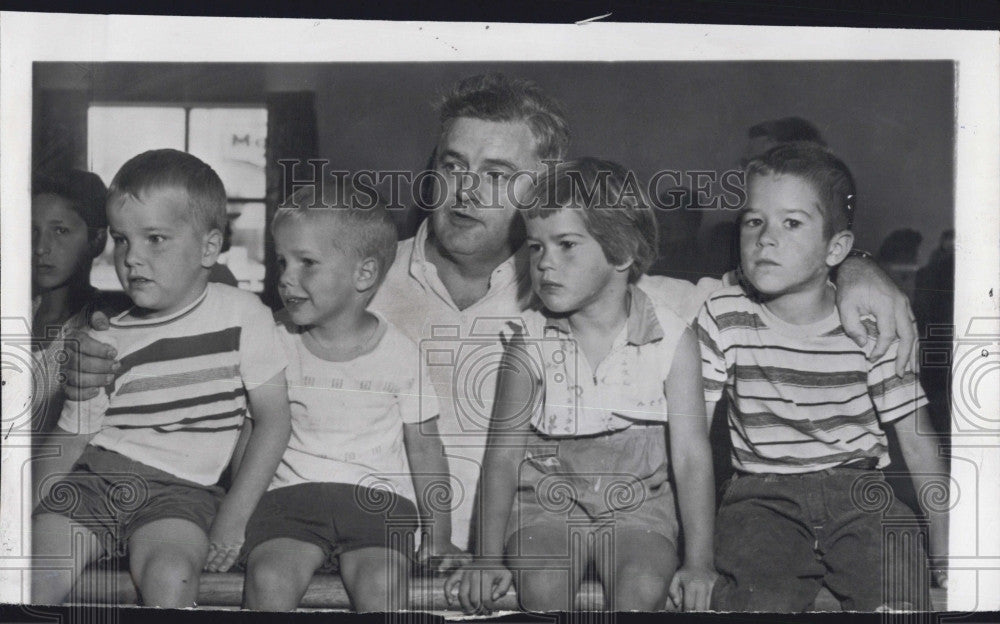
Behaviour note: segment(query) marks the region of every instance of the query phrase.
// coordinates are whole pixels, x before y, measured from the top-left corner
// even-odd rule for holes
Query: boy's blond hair
[[[124,196],[139,197],[143,192],[168,187],[182,189],[187,193],[189,210],[194,222],[206,232],[213,230],[224,232],[227,222],[227,200],[224,186],[218,175],[210,166],[191,154],[173,149],[149,150],[130,159],[118,170],[108,189],[109,202]]]

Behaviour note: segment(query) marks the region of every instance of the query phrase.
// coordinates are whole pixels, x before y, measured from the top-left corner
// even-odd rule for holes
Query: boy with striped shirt
[[[845,333],[836,312],[829,272],[845,258],[853,245],[854,180],[846,166],[823,147],[795,142],[776,147],[747,166],[748,202],[740,221],[742,284],[721,290],[709,298],[698,317],[708,415],[725,390],[735,475],[726,489],[716,520],[716,568],[722,576],[713,590],[713,609],[798,612],[809,608],[823,584],[850,610],[928,607],[928,588],[925,583],[897,582],[923,563],[923,554],[883,552],[882,517],[911,515],[909,510],[893,498],[879,470],[889,462],[884,425],[893,424],[918,493],[948,473],[933,440],[924,433],[932,431],[925,407],[927,401],[913,372],[897,378],[893,368],[896,344],[877,362],[866,359],[877,336],[873,322],[866,322],[871,338],[866,349],[859,348]],[[934,555],[944,555],[947,540],[944,514],[931,514],[930,547]],[[889,495],[888,509],[873,509],[863,498],[875,488]]]
[[[226,570],[234,563],[244,538],[247,521],[267,487],[290,437],[290,416],[285,376],[286,362],[270,310],[252,293],[207,281],[220,250],[226,221],[226,195],[217,173],[194,156],[171,149],[141,153],[123,165],[110,186],[107,210],[117,275],[135,306],[112,319],[108,335],[117,347],[118,367],[109,384],[94,399],[66,402],[56,430],[41,450],[56,449],[35,464],[35,492],[40,501],[33,518],[33,553],[36,559],[73,556],[69,566],[33,566],[32,603],[58,603],[65,599],[81,569],[96,559],[128,552],[131,573],[145,605],[188,608],[196,600],[201,569]],[[249,404],[255,423],[228,493],[217,484],[233,453]]]

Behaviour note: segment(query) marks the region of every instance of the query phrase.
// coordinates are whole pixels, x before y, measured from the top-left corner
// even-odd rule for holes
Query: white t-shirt
[[[419,423],[439,416],[431,383],[417,374],[419,369],[410,365],[418,356],[417,345],[383,317],[376,315],[380,319],[376,334],[382,336],[373,350],[349,361],[335,362],[322,359],[310,352],[304,343],[301,330],[286,320],[279,323],[280,340],[290,363],[287,370],[292,429],[291,438],[269,490],[309,482],[332,482],[388,489],[405,498],[416,501],[404,444],[403,425]],[[421,400],[422,391],[430,395]]]

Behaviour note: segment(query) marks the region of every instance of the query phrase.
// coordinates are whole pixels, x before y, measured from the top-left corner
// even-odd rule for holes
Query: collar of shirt
[[[130,318],[129,315],[133,308],[131,308],[108,320],[112,326],[124,327],[145,326],[155,326],[171,322],[185,316],[196,308],[204,301],[213,285],[210,283],[195,300],[183,308],[167,316],[150,318],[146,319],[140,318]]]
[[[425,249],[429,233],[430,218],[423,221],[413,239],[413,245],[408,262],[409,274],[425,288],[429,288],[452,307],[457,309],[450,295],[438,276],[436,266],[427,259]],[[529,279],[527,271],[528,267],[527,250],[523,245],[511,256],[494,269],[491,275],[488,292],[477,304],[489,299],[493,293],[504,290],[516,282]]]
[[[635,346],[641,346],[662,339],[664,334],[653,304],[647,295],[639,288],[631,284],[628,288],[630,303],[626,327],[626,343]],[[567,335],[571,333],[568,320],[565,316],[558,317],[545,315],[545,330],[554,330]]]

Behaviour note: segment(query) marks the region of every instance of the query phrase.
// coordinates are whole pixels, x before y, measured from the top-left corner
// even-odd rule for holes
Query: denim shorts
[[[737,473],[727,485],[715,522],[715,564],[721,576],[713,591],[712,609],[727,611],[801,612],[810,609],[821,587],[826,586],[846,610],[873,611],[881,606],[923,610],[929,608],[929,573],[926,563],[926,528],[919,523],[910,509],[895,499],[881,471],[844,467],[794,475]]]
[[[104,557],[118,557],[126,554],[128,542],[137,529],[154,521],[169,518],[184,519],[196,524],[207,535],[224,494],[222,487],[196,484],[107,449],[88,445],[69,473],[54,483],[48,494],[33,511],[33,516],[48,513],[62,515],[95,532],[104,548]]]
[[[664,426],[634,426],[597,436],[558,438],[535,433],[526,448],[525,459],[520,466],[518,487],[505,538],[509,552],[517,548],[509,541],[520,530],[533,526],[629,529],[658,534],[668,539],[676,551],[678,535],[678,524],[673,493],[666,471],[667,459]]]

